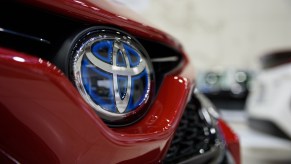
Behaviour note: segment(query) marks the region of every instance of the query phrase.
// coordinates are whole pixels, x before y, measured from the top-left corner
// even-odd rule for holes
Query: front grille
[[[169,149],[164,160],[165,163],[177,163],[187,159],[191,157],[201,155],[205,153],[220,142],[217,132],[217,129],[206,120],[202,112],[202,110],[196,98],[192,98],[192,99],[187,106],[183,115],[180,123],[175,134]]]

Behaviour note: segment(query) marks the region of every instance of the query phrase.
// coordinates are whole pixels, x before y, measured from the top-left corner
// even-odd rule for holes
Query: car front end
[[[119,4],[114,4],[108,1],[95,1],[61,0],[57,1],[35,0],[26,1],[0,1],[0,8],[2,12],[0,16],[0,89],[1,122],[0,149],[0,160],[4,163],[165,163],[240,163],[239,139],[221,118],[211,103],[202,95],[195,90],[195,79],[190,62],[181,45],[169,35],[163,32],[145,24],[142,19],[128,11]]]

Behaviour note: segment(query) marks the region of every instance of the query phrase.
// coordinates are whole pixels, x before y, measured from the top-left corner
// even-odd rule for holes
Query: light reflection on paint
[[[25,59],[24,59],[20,57],[15,56],[14,58],[13,56],[13,60],[14,60],[18,62],[25,62]]]

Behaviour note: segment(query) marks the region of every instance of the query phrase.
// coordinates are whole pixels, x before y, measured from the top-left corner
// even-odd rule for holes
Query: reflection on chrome
[[[6,33],[7,34],[19,36],[25,38],[31,39],[34,40],[48,44],[50,44],[50,41],[49,41],[45,39],[34,36],[20,32],[14,31],[9,29],[1,28],[0,26],[0,32]]]
[[[152,58],[151,61],[154,62],[174,62],[178,61],[178,57],[176,56],[169,56],[171,57],[157,58]]]

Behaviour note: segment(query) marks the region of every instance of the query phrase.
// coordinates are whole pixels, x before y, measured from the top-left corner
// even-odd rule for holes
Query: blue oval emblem
[[[74,81],[80,93],[85,99],[96,111],[104,119],[108,122],[114,122],[124,119],[129,115],[142,110],[147,102],[149,98],[151,89],[151,73],[149,64],[142,50],[138,49],[139,45],[127,35],[117,32],[112,33],[111,29],[109,33],[99,33],[86,38],[75,52],[73,64]]]

